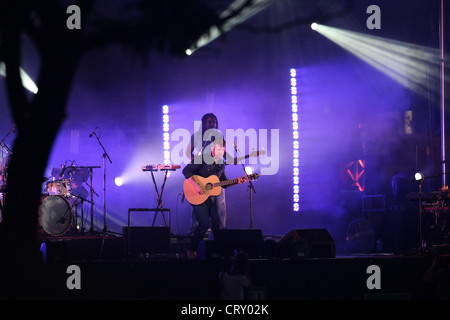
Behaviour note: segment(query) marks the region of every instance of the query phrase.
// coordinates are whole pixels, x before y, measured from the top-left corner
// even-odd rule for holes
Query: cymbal
[[[74,180],[82,181],[86,180],[89,176],[89,169],[85,167],[81,167],[69,166],[63,169],[61,168],[54,168],[52,169],[52,173],[51,175],[56,178],[59,179],[63,178],[68,179],[70,178]],[[63,172],[62,176],[61,172]]]
[[[81,167],[69,167],[65,169],[67,170],[66,171],[72,174],[73,178],[76,180],[80,180],[82,181],[88,178],[89,176],[89,171],[87,168]]]

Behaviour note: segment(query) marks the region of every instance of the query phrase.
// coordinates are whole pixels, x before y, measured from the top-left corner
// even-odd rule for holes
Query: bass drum
[[[73,212],[70,204],[64,197],[60,196],[53,195],[44,198],[39,208],[39,223],[43,230],[50,235],[55,236],[59,236],[65,234],[69,229],[72,223]]]

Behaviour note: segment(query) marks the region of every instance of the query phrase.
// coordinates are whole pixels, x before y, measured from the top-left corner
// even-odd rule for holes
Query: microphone
[[[98,128],[97,126],[89,136],[91,138],[95,132]]]
[[[212,129],[207,129],[210,130],[211,130],[208,137],[207,138],[204,142],[201,149],[198,152],[198,156],[200,156],[202,154],[203,150],[205,147],[207,143],[213,134],[213,132],[216,130]],[[211,141],[213,141],[212,139]]]
[[[239,159],[238,156],[240,155],[240,151],[236,144],[233,141],[232,144],[233,145],[236,152],[237,156],[238,157],[234,158],[234,164],[237,165]],[[244,171],[245,173],[245,168]]]

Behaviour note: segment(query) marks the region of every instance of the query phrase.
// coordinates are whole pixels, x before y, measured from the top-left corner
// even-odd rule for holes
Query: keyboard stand
[[[148,166],[142,166],[142,170],[151,172],[152,179],[155,189],[157,197],[157,204],[156,208],[129,208],[128,213],[128,227],[130,227],[130,213],[134,211],[141,212],[155,212],[153,220],[152,226],[155,226],[156,218],[159,212],[161,213],[165,226],[171,228],[171,210],[168,208],[163,208],[162,197],[166,181],[167,181],[168,171],[174,171],[181,167],[177,166],[150,165]],[[161,188],[161,191],[159,191],[155,178],[154,173],[156,171],[165,171],[164,178]],[[163,212],[168,212],[168,222]]]

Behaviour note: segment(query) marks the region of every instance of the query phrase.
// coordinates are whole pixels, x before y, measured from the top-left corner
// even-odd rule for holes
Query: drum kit
[[[72,166],[66,166],[67,162],[60,168],[53,168],[51,178],[44,182],[45,186],[42,194],[42,198],[38,213],[39,217],[39,226],[47,234],[53,236],[60,236],[64,235],[70,230],[77,232],[84,232],[84,218],[83,207],[86,202],[93,205],[92,196],[95,192],[92,187],[92,169],[98,166]],[[81,224],[78,223],[78,208],[79,204],[81,208]],[[82,185],[88,185],[90,192]],[[91,193],[91,200],[87,199]]]
[[[84,203],[90,204],[90,216],[91,224],[89,232],[94,232],[94,194],[98,197],[92,186],[93,174],[93,168],[101,168],[101,166],[74,166],[75,160],[69,166],[67,160],[61,168],[53,168],[50,178],[44,178],[45,185],[41,194],[41,203],[38,210],[38,222],[40,231],[44,231],[47,235],[54,236],[61,236],[65,234],[70,230],[78,232],[84,233]],[[4,143],[6,139],[11,133],[15,132],[15,124],[8,133],[0,142],[0,154],[1,158],[0,169],[0,223],[2,220],[3,206],[3,202],[6,189],[7,176],[10,157],[12,153],[11,149]],[[103,232],[112,232],[107,229],[106,222],[106,159],[112,162],[107,152],[96,133],[97,127],[88,137],[95,136],[103,151],[103,197],[104,225]],[[81,224],[78,223],[78,206],[81,206]],[[88,186],[89,192],[84,186]]]
[[[88,202],[91,206],[91,225],[93,218],[93,194],[98,195],[92,188],[92,168],[100,168],[100,166],[67,166],[63,165],[61,169],[53,168],[51,178],[44,178],[45,185],[41,194],[41,202],[38,211],[38,231],[39,235],[61,236],[66,234],[69,230],[76,232],[84,233],[84,204]],[[3,162],[0,168],[1,182],[0,189],[1,193],[1,197],[0,223],[2,219],[1,214],[3,211],[3,198],[6,191],[6,187],[7,165]],[[81,207],[81,223],[79,223],[78,207]],[[83,186],[87,186],[90,192]],[[90,200],[88,199],[90,194]]]

